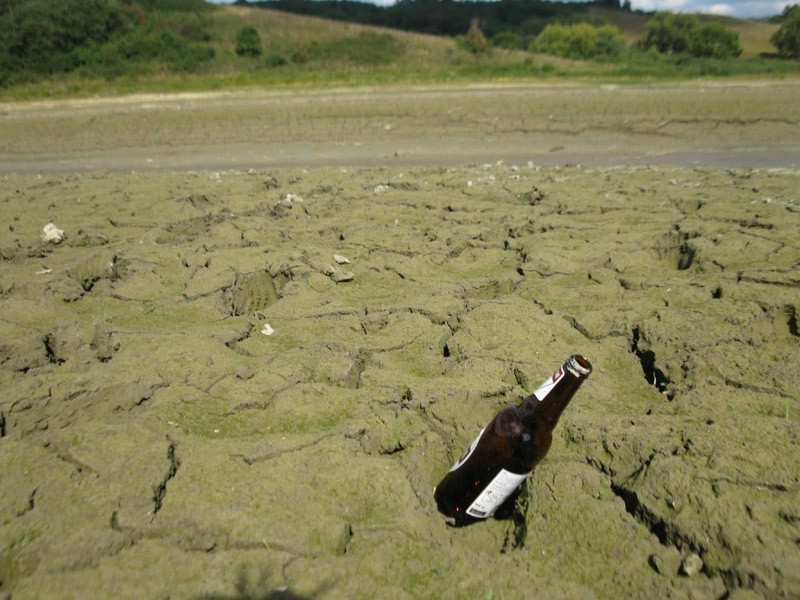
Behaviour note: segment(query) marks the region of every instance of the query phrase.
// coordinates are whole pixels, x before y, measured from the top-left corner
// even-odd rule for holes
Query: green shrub
[[[611,25],[596,26],[586,23],[566,25],[556,23],[547,25],[541,34],[537,36],[529,47],[530,51],[540,53],[550,54],[568,58],[579,58],[584,59],[617,55],[623,50],[625,45],[623,37],[618,29]]]
[[[653,49],[666,54],[676,54],[687,53],[695,57],[730,58],[737,58],[743,52],[739,42],[739,34],[716,23],[711,23],[701,26],[696,16],[660,12],[644,25],[644,36],[640,43],[641,47],[647,50]]]
[[[491,48],[488,41],[480,27],[478,19],[473,19],[471,22],[470,28],[464,36],[458,38],[458,44],[473,54],[480,54],[488,52]]]
[[[0,86],[32,81],[57,74],[76,71],[85,76],[111,79],[127,75],[135,75],[155,69],[179,71],[193,71],[214,56],[214,50],[208,46],[192,43],[178,32],[159,30],[149,24],[150,20],[137,3],[112,0],[14,0],[13,6],[0,0],[0,5],[14,8],[0,11]],[[191,7],[196,0],[154,0],[142,4],[175,9]]]
[[[80,50],[82,66],[81,71],[87,75],[98,75],[110,79],[141,70],[144,65],[160,65],[174,71],[190,72],[197,70],[204,62],[213,58],[214,52],[212,48],[189,43],[185,40],[168,32],[160,32],[148,27],[137,27],[127,35],[118,37],[104,45],[86,46]]]
[[[244,27],[237,33],[236,40],[236,54],[240,56],[252,57],[259,56],[262,52],[260,35],[256,29],[252,27]]]
[[[523,39],[521,35],[512,31],[503,31],[496,34],[491,38],[491,42],[494,47],[510,49],[523,49]]]
[[[644,36],[640,44],[646,50],[654,47],[657,51],[663,53],[676,54],[688,51],[695,32],[699,25],[697,17],[693,15],[674,14],[667,12],[658,12],[644,25]]]
[[[736,58],[742,53],[742,49],[739,43],[739,34],[716,23],[711,23],[699,27],[694,33],[690,41],[688,50],[691,55],[697,57],[730,58]]]
[[[264,60],[264,64],[268,67],[274,68],[284,66],[289,63],[288,59],[282,54],[278,52],[274,52],[265,56]]]
[[[785,9],[783,15],[783,21],[780,27],[771,37],[770,42],[777,48],[779,55],[789,58],[800,58],[800,5],[794,5]]]
[[[121,10],[107,0],[62,0],[55,2],[48,0],[27,0],[0,14],[0,52],[2,69],[18,72],[18,76],[23,79],[38,75],[46,75],[73,70],[82,64],[77,50],[87,44],[103,43],[124,29],[125,18]]]

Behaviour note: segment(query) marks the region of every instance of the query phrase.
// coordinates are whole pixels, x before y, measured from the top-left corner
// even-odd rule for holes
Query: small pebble
[[[253,369],[249,367],[245,367],[236,372],[236,376],[237,378],[245,381],[250,379],[254,377],[255,373]]]
[[[354,273],[347,271],[341,270],[337,270],[330,276],[336,283],[343,282],[347,282],[352,281],[355,277]]]
[[[684,558],[681,565],[681,573],[689,577],[693,576],[700,572],[704,565],[703,561],[699,555],[695,553],[691,553]]]

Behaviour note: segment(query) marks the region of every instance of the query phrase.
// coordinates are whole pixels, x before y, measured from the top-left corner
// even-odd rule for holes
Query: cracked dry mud
[[[494,165],[457,168],[287,170],[85,175],[3,176],[0,290],[0,597],[338,598],[343,597],[450,598],[587,597],[793,597],[800,595],[800,525],[798,320],[800,177],[796,171],[647,168],[592,169]],[[531,478],[513,519],[451,529],[436,512],[431,489],[497,409],[520,400],[575,350],[590,356],[596,370],[562,418],[550,453]],[[68,235],[59,246],[39,242],[39,232],[51,220]],[[337,280],[332,269],[344,267],[353,278]],[[351,261],[337,267],[334,253]]]

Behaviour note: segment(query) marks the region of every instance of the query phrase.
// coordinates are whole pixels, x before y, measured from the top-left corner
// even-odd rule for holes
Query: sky
[[[760,18],[780,14],[787,5],[798,3],[798,0],[787,1],[783,0],[631,0],[631,5],[634,10],[653,11],[664,10],[672,12],[703,13],[723,15],[744,18]],[[383,5],[392,4],[392,0],[372,0],[374,4]],[[234,0],[210,0],[215,3],[222,4],[230,3]]]

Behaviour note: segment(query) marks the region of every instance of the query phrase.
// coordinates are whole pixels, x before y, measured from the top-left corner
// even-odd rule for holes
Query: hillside
[[[453,36],[465,34],[473,20],[477,20],[486,36],[491,39],[498,34],[512,32],[517,35],[522,49],[549,23],[609,23],[619,28],[628,43],[634,43],[642,37],[642,30],[653,14],[606,7],[601,3],[566,3],[543,0],[503,0],[495,2],[476,0],[431,3],[424,0],[412,0],[379,7],[367,3],[350,0],[264,0],[250,3],[250,6],[285,11],[295,14],[311,15],[344,21],[386,26],[401,30],[411,30]],[[769,41],[770,37],[778,28],[778,23],[720,16],[697,14],[701,23],[715,22],[740,34],[744,58],[774,51]]]
[[[93,23],[78,35],[73,31],[75,19],[68,9],[73,4],[83,10],[107,5],[101,0],[67,0],[53,8],[53,18],[64,22],[51,24],[49,38],[15,56],[13,51],[0,52],[0,99],[127,93],[137,91],[163,92],[249,86],[346,85],[524,80],[532,78],[584,78],[601,79],[678,78],[735,75],[782,76],[800,71],[797,62],[762,60],[759,55],[770,50],[769,39],[777,24],[712,17],[740,33],[742,60],[689,61],[672,57],[656,60],[632,51],[613,60],[592,61],[572,60],[505,47],[488,45],[479,51],[460,41],[463,36],[433,35],[292,13],[254,6],[212,6],[200,0],[181,0],[186,8],[166,8],[168,0],[156,0],[123,6],[123,15],[105,15],[102,28]],[[581,19],[617,25],[629,46],[641,37],[647,15],[592,6],[584,9]],[[15,49],[14,34],[27,45],[31,34],[41,35],[42,28],[33,20],[10,23],[9,14],[0,14],[0,40],[7,49]],[[252,28],[258,37],[258,51],[252,55],[237,54],[237,36],[244,28]],[[73,45],[64,52],[65,41]]]
[[[214,44],[217,56],[217,65],[224,69],[259,68],[265,61],[293,63],[298,66],[307,65],[304,70],[312,69],[316,64],[326,63],[329,68],[333,63],[339,69],[374,67],[390,64],[397,69],[413,67],[433,70],[453,58],[454,46],[451,38],[392,30],[310,16],[298,15],[275,10],[233,6],[222,6],[214,19]],[[249,65],[235,58],[235,33],[245,26],[253,27],[259,32],[263,47],[263,54]],[[369,52],[381,46],[385,47],[383,53]],[[386,45],[391,46],[391,54],[385,51]]]
[[[778,23],[748,19],[740,19],[731,17],[708,15],[697,15],[701,23],[716,22],[729,29],[736,31],[739,35],[739,40],[743,50],[741,58],[748,58],[775,51],[769,40],[772,35],[779,27]],[[592,15],[604,20],[619,28],[629,44],[641,39],[643,28],[652,15],[641,12],[633,12],[614,10],[597,6],[593,6],[588,9]]]

